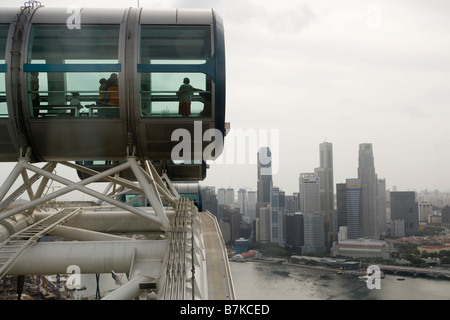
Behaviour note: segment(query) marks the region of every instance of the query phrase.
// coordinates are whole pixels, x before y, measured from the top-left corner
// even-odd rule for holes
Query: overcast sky
[[[135,7],[158,8],[214,8],[224,19],[226,46],[227,85],[227,106],[226,121],[230,123],[232,130],[253,130],[272,143],[278,163],[273,179],[274,184],[289,193],[298,192],[298,179],[301,172],[313,172],[319,165],[319,144],[324,141],[332,142],[334,153],[334,183],[344,183],[345,179],[357,177],[359,143],[373,143],[375,168],[379,178],[385,178],[388,189],[395,185],[401,190],[450,190],[450,18],[450,1],[444,0],[375,0],[371,1],[355,0],[274,1],[258,0],[177,0],[92,1],[42,0],[44,6]],[[201,184],[256,190],[256,164],[244,164],[212,164],[207,179]],[[7,5],[20,7],[24,1],[12,0]],[[265,146],[267,142],[259,141],[260,146]],[[271,141],[271,134],[279,137]]]

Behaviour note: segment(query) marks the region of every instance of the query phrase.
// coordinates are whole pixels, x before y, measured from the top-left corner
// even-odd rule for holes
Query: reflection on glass
[[[180,106],[182,95],[177,95],[177,93],[183,85],[183,80],[188,77],[190,85],[196,90],[192,90],[192,97],[190,103],[188,115],[194,117],[211,117],[211,79],[204,74],[200,73],[141,73],[141,115],[144,117],[183,117],[183,110]]]
[[[179,66],[188,65],[205,65],[212,56],[211,41],[211,26],[179,25],[141,25],[140,58],[141,66],[150,66],[159,68],[158,72],[144,68],[140,74],[141,98],[141,117],[180,117],[184,116],[201,117],[211,117],[211,95],[212,81],[203,71],[179,73]],[[177,94],[185,78],[189,78],[190,84],[193,88],[192,95],[189,99],[183,98],[184,94]],[[183,104],[182,100],[190,100]]]
[[[175,25],[164,26],[162,25],[143,25],[141,28],[141,36],[140,61],[145,64],[150,63],[154,63],[158,60],[169,60],[165,63],[179,63],[178,60],[200,60],[207,61],[211,56],[211,35],[210,26],[197,26]]]
[[[9,118],[8,113],[6,99],[5,80],[5,73],[1,73],[0,71],[0,118]]]
[[[119,100],[118,73],[120,66],[118,62],[120,25],[85,25],[80,29],[70,29],[64,24],[60,25],[52,24],[34,24],[31,29],[26,68],[28,79],[28,92],[30,111],[31,116],[35,118],[76,117],[119,117]]]
[[[32,117],[39,118],[72,117],[119,117],[119,98],[118,77],[118,73],[82,72],[84,73],[46,72],[28,72],[28,94]]]
[[[8,118],[8,113],[6,100],[5,79],[6,66],[5,63],[5,56],[7,37],[8,32],[9,28],[9,24],[0,24],[0,118]]]
[[[70,29],[65,25],[37,24],[32,26],[29,49],[28,60],[29,63],[40,63],[36,60],[44,60],[48,64],[60,64],[67,60],[77,61],[79,63],[89,64],[98,63],[96,60],[118,62],[119,25],[85,25],[80,29]]]

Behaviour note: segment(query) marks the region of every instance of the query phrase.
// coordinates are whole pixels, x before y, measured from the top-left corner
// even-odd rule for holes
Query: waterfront
[[[426,278],[402,277],[403,281],[399,281],[399,276],[387,274],[381,280],[380,289],[369,289],[364,281],[358,278],[357,274],[340,274],[336,271],[323,268],[313,268],[297,265],[279,264],[262,262],[236,262],[230,261],[230,266],[232,273],[236,296],[237,300],[450,300],[450,281]]]

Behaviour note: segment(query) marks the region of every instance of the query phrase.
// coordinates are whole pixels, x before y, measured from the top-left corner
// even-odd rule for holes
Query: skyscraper
[[[319,179],[317,175],[313,173],[301,173],[299,181],[299,194],[300,212],[305,213],[320,213],[320,190]]]
[[[247,215],[247,204],[248,206],[247,192],[245,189],[241,188],[239,188],[237,195],[238,193],[237,205],[240,210],[240,214],[243,215]]]
[[[346,199],[347,221],[347,235],[348,239],[356,239],[364,237],[363,226],[363,215],[362,188],[360,179],[346,179]]]
[[[309,213],[303,214],[304,220],[304,245],[302,249],[302,254],[308,254],[306,253],[315,254],[320,254],[325,252],[325,247],[324,224],[324,218],[323,214],[317,213]]]
[[[387,214],[386,193],[386,179],[378,179],[377,188],[377,208],[378,214],[379,230],[379,234],[385,236],[387,233]]]
[[[299,212],[293,213],[286,213],[286,237],[285,246],[288,251],[292,254],[297,254],[302,255],[302,248],[304,245],[304,215]]]
[[[315,174],[319,177],[320,195],[320,209],[323,215],[324,213],[325,237],[325,244],[328,251],[331,248],[332,244],[336,239],[336,234],[337,230],[334,207],[334,192],[333,169],[333,151],[332,144],[328,142],[324,142],[319,145],[320,157],[320,167],[315,168]]]
[[[285,223],[286,219],[285,198],[285,192],[276,187],[272,187],[270,191],[270,199],[271,231],[271,242],[276,243],[281,246],[284,246],[285,242]]]
[[[377,186],[378,180],[375,171],[373,152],[371,143],[363,143],[359,145],[359,155],[358,178],[361,182],[362,194],[363,216],[363,224],[364,236],[375,238],[379,238],[379,223],[377,205]]]
[[[418,203],[416,200],[416,195],[414,191],[398,191],[394,192],[390,192],[391,220],[394,222],[403,220],[405,236],[409,236],[416,235],[419,230],[419,222]]]
[[[267,229],[268,227],[270,231],[270,225],[266,226],[267,219],[264,217],[260,217],[261,212],[266,212],[265,207],[270,214],[270,208],[268,208],[270,204],[270,190],[272,187],[271,155],[270,147],[262,147],[258,150],[257,159],[257,194],[256,213],[255,211],[256,219],[256,239],[265,239],[263,241],[270,240],[270,237],[268,240]],[[264,234],[257,234],[261,232]]]
[[[257,167],[257,202],[261,204],[264,203],[270,203],[270,189],[272,186],[272,181],[271,158],[271,152],[269,147],[260,147],[257,157],[258,158]]]
[[[347,216],[346,191],[347,187],[346,183],[339,183],[337,184],[336,185],[336,199],[337,217],[338,229],[342,226],[347,226]]]

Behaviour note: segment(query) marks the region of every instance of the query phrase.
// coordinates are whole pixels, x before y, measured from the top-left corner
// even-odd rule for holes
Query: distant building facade
[[[416,200],[416,195],[414,191],[397,191],[395,192],[390,192],[390,196],[391,218],[392,221],[399,220],[404,220],[404,224],[405,236],[410,236],[417,235],[419,231],[419,224],[418,203]]]
[[[360,179],[346,179],[346,199],[347,221],[347,231],[348,239],[356,239],[364,237],[363,223],[363,219],[362,188]]]
[[[314,170],[315,173],[319,179],[320,207],[321,212],[324,216],[325,230],[325,244],[328,252],[332,244],[336,239],[337,229],[334,206],[334,188],[333,165],[333,150],[331,142],[324,142],[319,145],[319,152],[320,166]]]
[[[280,190],[278,187],[272,187],[270,194],[270,210],[271,220],[270,218],[271,226],[271,242],[276,243],[281,246],[284,246],[285,242],[285,221],[286,217],[285,200],[285,192]]]

